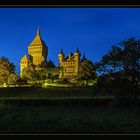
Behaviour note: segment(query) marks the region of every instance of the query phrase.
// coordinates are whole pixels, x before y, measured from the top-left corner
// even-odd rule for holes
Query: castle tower
[[[81,55],[78,48],[77,48],[75,53],[74,54],[75,58],[74,56],[76,64],[76,73],[78,73],[79,66],[80,60],[80,55]]]
[[[40,35],[40,30],[38,27],[35,38],[33,40],[28,47],[28,53],[29,57],[25,55],[21,60],[20,63],[20,77],[22,77],[22,72],[24,68],[28,67],[29,63],[31,63],[37,66],[39,64],[43,64],[47,62],[48,48],[44,41],[42,39]],[[42,69],[37,69],[40,70]]]
[[[22,79],[22,73],[23,69],[28,67],[29,63],[29,59],[25,54],[24,57],[21,59],[20,64],[20,76]]]
[[[63,50],[61,48],[59,55],[58,53],[59,63],[60,67],[62,67],[63,62],[65,55],[64,57]],[[64,77],[63,76],[63,69],[60,69],[59,79],[60,78]]]
[[[61,49],[59,54],[58,55],[59,60],[60,64],[60,67],[62,63],[64,58],[63,50]]]
[[[40,35],[40,30],[38,27],[36,35],[34,39],[31,43],[28,48],[28,53],[30,58],[34,65],[36,65],[44,63],[47,61],[48,49],[47,45],[45,43],[42,39]]]

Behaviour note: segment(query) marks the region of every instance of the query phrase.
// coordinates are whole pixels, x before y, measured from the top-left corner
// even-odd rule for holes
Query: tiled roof
[[[46,46],[45,42],[43,41],[40,35],[40,30],[38,28],[37,33],[35,37],[31,43],[30,46],[34,46],[39,45]]]
[[[25,56],[21,59],[21,61],[28,62],[29,61],[29,57],[28,59],[27,55],[23,55]]]

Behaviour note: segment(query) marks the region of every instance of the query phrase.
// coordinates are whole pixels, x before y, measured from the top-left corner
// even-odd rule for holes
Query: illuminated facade
[[[58,53],[59,63],[61,68],[59,78],[63,78],[72,79],[76,78],[78,71],[80,60],[80,53],[78,49],[77,49],[75,53],[73,55],[72,53],[70,54],[66,57],[65,56],[62,49],[61,50],[59,54]]]
[[[38,27],[38,29],[35,37],[28,47],[28,55],[30,56],[24,55],[24,56],[20,61],[20,77],[22,77],[22,72],[24,68],[27,68],[30,63],[34,64],[36,66],[40,64],[43,64],[47,62],[48,48],[44,41],[42,39],[40,35],[40,31]]]

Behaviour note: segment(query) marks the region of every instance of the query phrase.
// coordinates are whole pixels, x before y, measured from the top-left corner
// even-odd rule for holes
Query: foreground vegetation
[[[116,106],[115,96],[111,96],[111,94],[102,94],[98,93],[92,88],[41,88],[28,87],[24,88],[0,88],[0,134],[113,134],[120,134],[140,133],[140,107],[140,100],[138,106],[129,106],[121,104],[121,106]]]
[[[47,106],[41,107],[33,106],[35,107],[28,106],[24,107],[10,106],[1,106],[0,109],[0,134],[35,134],[113,134],[139,134],[140,132],[140,109],[138,108],[116,108],[94,107],[82,107],[76,106],[72,107],[62,106]]]

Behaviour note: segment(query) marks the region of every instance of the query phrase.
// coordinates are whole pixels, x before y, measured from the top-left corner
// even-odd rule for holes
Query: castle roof
[[[29,57],[28,59],[27,55],[23,55],[25,56],[21,59],[21,61],[28,62],[29,61]]]
[[[74,56],[74,55],[75,54],[71,53],[66,57],[65,56],[64,61],[68,61],[67,62],[71,61],[75,61]]]
[[[59,54],[63,54],[63,49],[61,49]]]
[[[43,41],[40,35],[40,29],[38,27],[36,35],[32,42],[31,42],[30,46],[34,46],[39,45],[46,46],[45,42]]]

